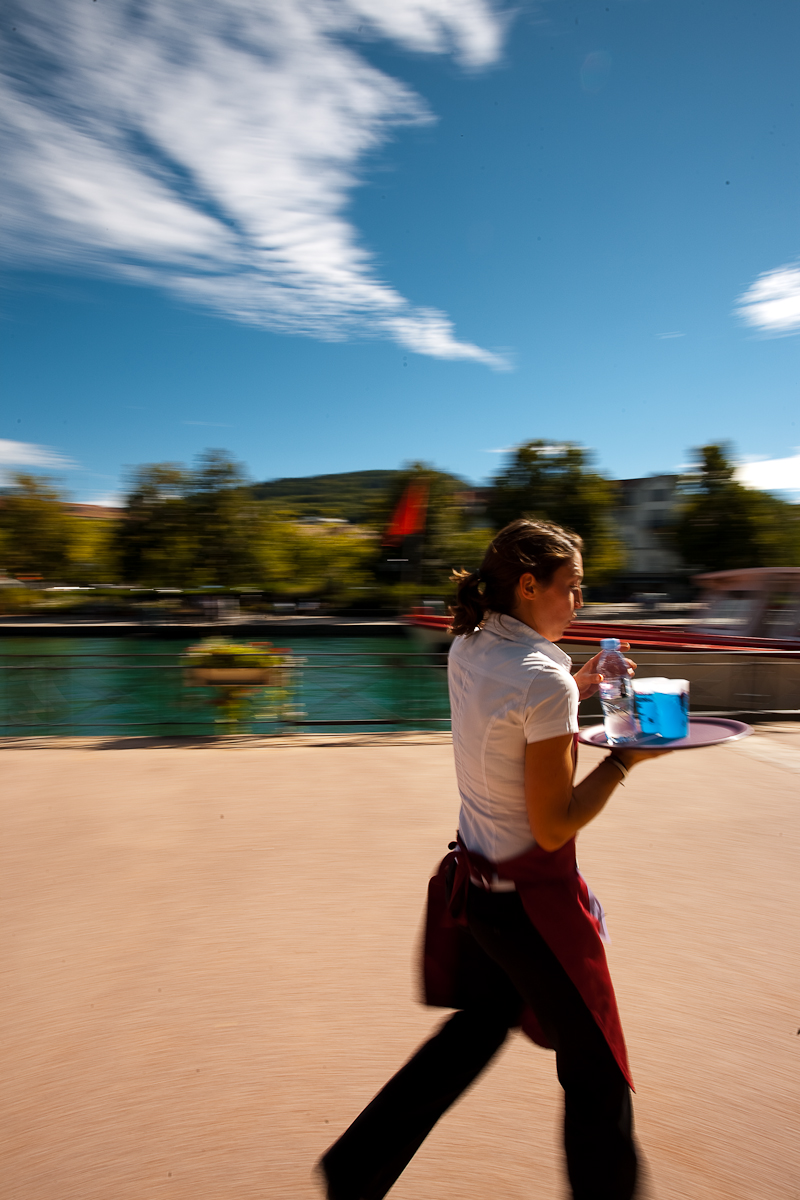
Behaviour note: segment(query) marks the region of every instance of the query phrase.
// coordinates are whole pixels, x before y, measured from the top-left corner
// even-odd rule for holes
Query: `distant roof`
[[[64,502],[63,507],[64,511],[73,516],[95,519],[122,519],[126,511],[120,507]]]
[[[800,567],[793,567],[751,568],[733,569],[696,575],[693,580],[712,590],[751,590],[755,591],[780,583],[792,584],[796,588],[800,588]]]
[[[638,485],[648,483],[655,483],[659,481],[669,481],[673,482],[678,480],[682,477],[676,473],[663,473],[641,477],[615,480],[616,484],[626,486]]]

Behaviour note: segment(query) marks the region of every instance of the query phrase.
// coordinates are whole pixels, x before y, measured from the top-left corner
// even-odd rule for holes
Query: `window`
[[[706,616],[703,622],[703,627],[709,627],[716,631],[734,634],[743,634],[750,622],[754,608],[759,600],[759,593],[745,591],[720,593],[710,600]]]
[[[798,635],[798,626],[800,622],[800,594],[788,592],[775,592],[770,594],[764,609],[757,631],[757,636],[777,638],[792,638]]]

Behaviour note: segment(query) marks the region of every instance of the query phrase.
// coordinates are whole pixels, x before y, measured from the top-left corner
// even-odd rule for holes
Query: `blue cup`
[[[688,737],[689,695],[689,685],[687,680],[645,679],[633,681],[636,714],[642,736],[654,736],[672,740]]]

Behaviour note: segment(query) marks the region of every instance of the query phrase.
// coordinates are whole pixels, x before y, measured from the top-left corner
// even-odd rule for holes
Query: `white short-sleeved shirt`
[[[461,801],[459,833],[467,848],[497,862],[519,855],[535,845],[528,820],[524,790],[525,745],[578,730],[578,688],[570,674],[571,660],[560,648],[514,617],[491,613],[478,633],[455,638],[450,649],[448,671],[456,772]]]

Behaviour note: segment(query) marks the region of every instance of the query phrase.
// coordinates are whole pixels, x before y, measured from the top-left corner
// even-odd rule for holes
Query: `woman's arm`
[[[573,734],[565,734],[526,745],[525,762],[525,794],[529,823],[536,843],[549,852],[559,849],[600,812],[622,779],[621,772],[608,757],[600,762],[595,769],[574,787]],[[612,754],[627,768],[644,759],[656,757],[669,751],[642,751],[618,747]]]

